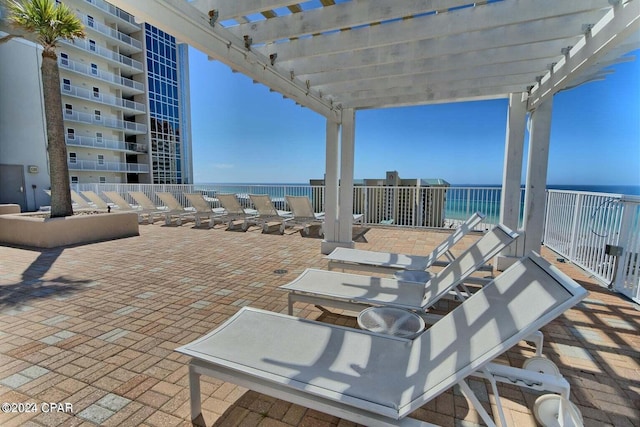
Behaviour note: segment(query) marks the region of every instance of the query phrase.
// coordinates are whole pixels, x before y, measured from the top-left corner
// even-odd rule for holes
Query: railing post
[[[576,256],[576,240],[578,232],[578,224],[581,223],[581,213],[580,215],[582,200],[582,194],[578,193],[575,200],[574,213],[572,218],[573,222],[570,235],[569,246],[569,255],[570,259],[574,260]]]

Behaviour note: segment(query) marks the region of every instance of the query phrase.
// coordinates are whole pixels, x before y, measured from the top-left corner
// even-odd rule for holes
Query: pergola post
[[[548,164],[552,109],[552,96],[540,104],[531,114],[531,123],[529,143],[526,185],[524,213],[524,253],[533,250],[539,252],[541,248],[544,226],[546,195],[546,185]]]
[[[324,206],[325,217],[323,227],[324,239],[321,244],[321,253],[328,254],[335,248],[334,242],[338,240],[337,235],[338,205],[338,173],[339,169],[338,165],[339,157],[339,136],[340,124],[327,118],[326,127],[326,150],[325,183]]]
[[[521,205],[521,183],[526,125],[526,100],[521,93],[511,93],[509,99],[507,125],[505,143],[505,151],[500,208],[500,222],[513,230],[518,230]],[[500,252],[495,265],[496,269],[503,270],[524,255],[522,241],[517,241]]]
[[[353,247],[352,235],[353,215],[354,150],[355,140],[355,111],[352,109],[343,109],[342,116],[341,151],[339,197],[339,213],[338,220],[339,224],[338,241],[342,247]]]

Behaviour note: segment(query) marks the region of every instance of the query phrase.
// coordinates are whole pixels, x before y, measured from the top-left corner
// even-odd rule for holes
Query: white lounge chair
[[[243,208],[235,194],[227,193],[221,193],[216,195],[218,201],[224,210],[224,212],[217,218],[216,222],[226,223],[228,224],[227,229],[230,230],[240,223],[243,231],[246,231],[248,227],[248,222],[258,215],[257,211],[252,209]]]
[[[367,426],[432,425],[407,417],[415,410],[457,384],[488,426],[496,425],[466,382],[470,376],[481,376],[491,382],[497,410],[502,426],[506,423],[496,382],[558,393],[539,397],[533,409],[537,418],[545,425],[580,425],[578,408],[569,401],[569,384],[563,377],[494,363],[494,359],[583,299],[587,294],[586,290],[536,254],[530,253],[413,340],[348,328],[246,307],[209,334],[176,350],[192,358],[189,367],[191,418],[196,421],[201,415],[200,375],[206,375]]]
[[[288,206],[291,211],[293,218],[290,222],[293,226],[293,224],[302,226],[301,234],[304,236],[309,236],[309,227],[316,225],[321,227],[324,220],[324,213],[315,213],[309,198],[305,196],[293,196],[287,195],[286,198]]]
[[[451,248],[485,218],[484,214],[476,212],[463,223],[445,240],[436,247],[433,252],[426,256],[410,255],[395,253],[370,251],[350,248],[337,248],[327,256],[329,270],[338,269],[349,269],[375,273],[388,273],[394,270],[426,270],[437,262],[437,260],[446,255],[450,262],[453,257],[450,252]]]
[[[165,225],[170,225],[175,217],[176,225],[181,225],[184,219],[188,219],[195,220],[194,212],[190,210],[186,210],[178,200],[170,192],[157,192],[156,194],[161,201],[163,202],[167,209],[163,214],[165,217]]]
[[[459,299],[470,293],[464,284],[464,280],[470,280],[469,276],[515,240],[519,235],[503,225],[498,225],[488,232],[439,272],[433,275],[423,272],[428,276],[422,283],[402,277],[413,279],[412,274],[399,274],[400,278],[384,278],[315,269],[307,269],[293,281],[278,288],[288,292],[288,312],[293,315],[293,304],[298,301],[336,308],[359,311],[366,306],[390,306],[424,313],[438,301],[452,292],[457,292]]]
[[[195,210],[194,214],[195,218],[196,226],[200,226],[202,219],[207,219],[209,228],[214,228],[216,217],[220,216],[224,213],[224,209],[220,208],[212,209],[212,208],[202,194],[198,193],[184,193],[185,196]]]
[[[147,215],[147,219],[150,224],[153,224],[155,220],[155,215],[163,216],[167,209],[163,207],[158,207],[146,194],[142,192],[130,191],[129,194],[134,199],[142,213]]]
[[[267,232],[271,226],[278,225],[279,227],[280,234],[283,234],[288,224],[293,218],[290,212],[276,209],[269,195],[265,194],[250,194],[249,196],[254,207],[258,211],[258,216],[249,221],[245,221],[245,225],[250,224],[261,225],[263,233]]]
[[[87,201],[74,190],[70,190],[71,197],[72,201],[72,207],[75,212],[84,211],[93,211],[98,210]],[[50,211],[51,206],[40,206],[39,210],[44,211]],[[43,190],[50,198],[51,196],[51,190]]]
[[[86,198],[93,204],[95,208],[102,210],[110,210],[111,206],[106,203],[103,199],[94,192],[92,191],[82,191],[81,194]]]

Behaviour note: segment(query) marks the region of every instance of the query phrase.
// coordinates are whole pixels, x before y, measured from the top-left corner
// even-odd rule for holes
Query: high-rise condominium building
[[[65,0],[65,4],[75,11],[85,26],[86,38],[71,42],[62,40],[57,49],[70,177],[71,183],[159,183],[176,184],[193,183],[191,151],[188,66],[188,46],[180,43],[172,36],[148,24],[136,22],[133,16],[102,0]],[[24,210],[32,210],[49,203],[45,191],[50,186],[46,147],[46,134],[40,70],[42,48],[23,39],[16,38],[0,45],[0,177],[0,203],[20,203]]]

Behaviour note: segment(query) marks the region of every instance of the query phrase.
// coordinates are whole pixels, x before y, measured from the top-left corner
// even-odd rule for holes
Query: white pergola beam
[[[338,94],[346,92],[354,92],[368,90],[385,90],[396,87],[415,87],[448,84],[455,84],[461,81],[474,80],[476,81],[489,78],[499,78],[507,84],[513,84],[508,80],[512,76],[516,76],[518,82],[522,82],[526,87],[535,77],[544,75],[550,68],[551,64],[548,58],[523,61],[511,63],[495,63],[468,68],[467,67],[451,70],[446,70],[434,72],[426,72],[397,76],[381,76],[376,78],[360,79],[353,81],[331,83],[320,85],[311,84],[314,88],[325,93],[335,94],[338,99]]]
[[[295,58],[327,55],[342,52],[352,52],[358,50],[429,39],[440,39],[458,34],[489,30],[495,28],[499,29],[529,22],[533,22],[587,12],[597,11],[608,5],[608,0],[582,0],[578,2],[550,0],[513,0],[515,1],[491,3],[481,7],[467,8],[441,15],[426,16],[379,25],[315,37],[294,40],[289,42],[267,45],[268,53],[277,53],[280,60],[285,61]]]
[[[230,31],[240,36],[247,34],[251,36],[255,43],[267,43],[283,39],[298,38],[302,36],[329,32],[368,24],[372,22],[379,22],[402,18],[414,15],[445,10],[470,4],[470,0],[404,0],[390,5],[388,0],[354,0],[349,2],[334,5],[330,7],[315,9],[280,17],[267,19],[262,21],[229,27]]]
[[[339,69],[325,72],[296,75],[303,81],[310,80],[313,87],[322,88],[322,85],[383,77],[388,77],[410,75],[427,71],[432,72],[455,72],[461,69],[471,72],[482,67],[494,65],[499,67],[503,67],[503,72],[510,63],[516,64],[523,61],[546,61],[550,64],[561,56],[561,49],[567,46],[565,39],[505,47],[430,58],[423,58],[390,63],[367,66],[357,68]]]
[[[231,19],[237,19],[249,15],[280,8],[299,4],[301,0],[252,0],[248,1],[228,0],[194,0],[189,4],[207,15],[210,10],[218,10],[220,21]]]
[[[312,92],[302,83],[290,77],[287,71],[283,71],[271,65],[269,59],[257,52],[245,49],[243,41],[219,26],[210,26],[208,17],[182,0],[109,0],[112,4],[157,27],[165,30],[183,42],[187,43],[211,57],[215,58],[226,64],[235,70],[244,74],[306,107],[326,117],[339,117],[339,112],[332,106],[330,101],[322,98]]]
[[[630,0],[626,2],[622,1],[609,10],[605,16],[584,36],[552,70],[545,75],[541,82],[532,88],[528,104],[528,111],[532,110],[559,91],[572,84],[572,79],[580,76],[582,72],[594,64],[618,45],[624,43],[627,38],[633,36],[640,28],[640,0]]]
[[[297,75],[392,63],[466,53],[475,53],[489,49],[510,48],[514,51],[526,48],[526,44],[568,39],[573,43],[579,39],[575,37],[586,21],[598,18],[602,13],[588,13],[564,17],[552,18],[542,21],[529,22],[518,25],[510,25],[477,32],[463,33],[436,39],[419,40],[345,52],[338,48],[336,52],[321,56],[307,56],[287,60],[278,52],[278,64],[286,69],[294,70]],[[269,50],[260,48],[263,53]],[[556,54],[561,55],[559,50]]]

